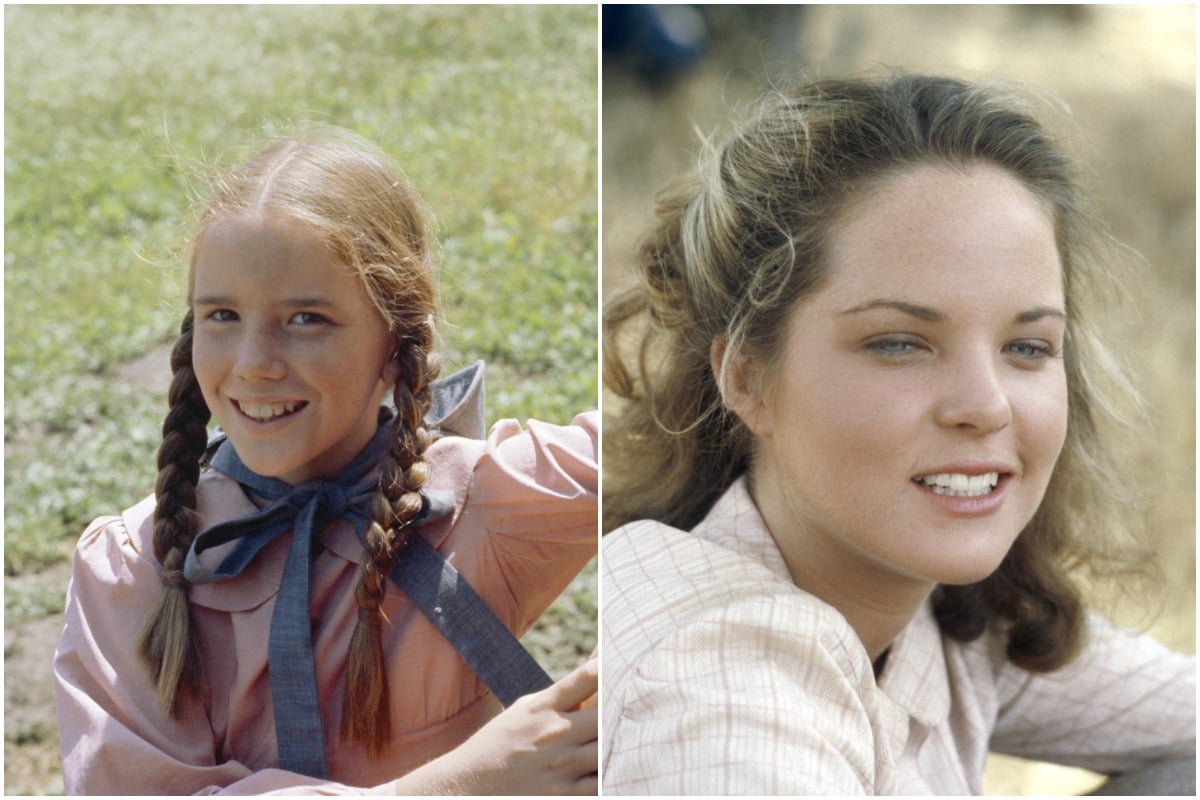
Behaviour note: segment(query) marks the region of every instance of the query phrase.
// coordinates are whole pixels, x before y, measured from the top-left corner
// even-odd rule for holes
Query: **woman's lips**
[[[980,474],[968,474],[959,472],[949,473],[940,473],[917,476],[913,480],[920,485],[936,494],[959,497],[976,497],[985,495],[995,490],[1001,475],[997,472],[993,471]]]
[[[1000,506],[1006,494],[1006,490],[1013,477],[1012,473],[987,472],[976,475],[964,473],[938,473],[914,477],[911,481],[927,499],[940,509],[956,515],[974,516],[990,513]],[[965,488],[955,488],[964,486],[963,478],[968,478]]]

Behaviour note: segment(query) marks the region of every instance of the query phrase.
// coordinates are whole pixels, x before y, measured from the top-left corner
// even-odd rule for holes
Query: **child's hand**
[[[521,698],[482,728],[456,751],[469,771],[459,790],[471,794],[519,795],[539,794],[560,795],[596,795],[598,790],[597,769],[597,711],[594,700],[598,686],[598,664],[593,658],[547,689]]]

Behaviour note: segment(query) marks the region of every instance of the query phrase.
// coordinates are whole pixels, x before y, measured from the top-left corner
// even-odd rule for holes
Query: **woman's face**
[[[215,221],[204,234],[194,264],[193,306],[195,314],[193,364],[205,401],[246,465],[256,472],[294,484],[313,478],[334,478],[370,440],[376,431],[379,403],[388,384],[396,379],[386,364],[389,343],[387,326],[367,295],[361,279],[335,257],[315,233],[302,226],[251,213]]]
[[[827,579],[855,582],[887,580],[964,583],[982,579],[993,571],[1039,506],[1064,441],[1067,423],[1067,388],[1062,354],[1066,321],[1061,269],[1050,215],[1018,180],[996,167],[977,165],[964,170],[926,165],[895,174],[853,207],[831,234],[827,281],[793,310],[777,372],[750,383],[743,416],[759,439],[753,478],[754,494],[770,530],[792,568],[820,569]]]

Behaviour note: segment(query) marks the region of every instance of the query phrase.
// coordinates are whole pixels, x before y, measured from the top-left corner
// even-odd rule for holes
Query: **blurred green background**
[[[728,130],[728,119],[777,79],[840,77],[895,68],[945,73],[973,80],[1004,79],[1030,84],[1052,94],[1045,107],[1083,168],[1086,182],[1115,237],[1133,249],[1135,281],[1125,302],[1105,316],[1105,336],[1127,360],[1132,380],[1150,402],[1151,418],[1127,451],[1119,453],[1129,476],[1143,491],[1146,527],[1165,579],[1115,607],[1108,597],[1093,597],[1117,621],[1147,630],[1173,649],[1194,653],[1196,624],[1195,521],[1196,209],[1195,5],[825,5],[671,7],[673,44],[651,59],[631,48],[610,51],[610,7],[604,7],[602,281],[605,295],[627,280],[637,244],[652,226],[655,194],[692,164],[701,136]],[[1089,790],[1100,779],[1082,771],[994,756],[985,775],[984,791],[991,794],[1073,794]]]
[[[92,517],[121,510],[151,491],[168,379],[167,354],[185,307],[182,254],[209,168],[229,165],[295,125],[314,120],[348,128],[379,144],[403,167],[437,218],[442,294],[441,348],[446,372],[480,357],[488,362],[488,416],[568,422],[574,413],[597,405],[597,9],[593,6],[5,6],[5,43],[5,794],[61,792],[50,674],[73,542]],[[595,564],[591,564],[525,642],[558,675],[595,646]]]

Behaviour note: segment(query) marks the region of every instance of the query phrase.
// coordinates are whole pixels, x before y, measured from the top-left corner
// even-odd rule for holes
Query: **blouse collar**
[[[930,601],[926,600],[892,644],[885,669],[877,684],[881,692],[923,726],[934,727],[948,718],[950,710],[950,692],[942,636],[933,615]],[[744,475],[735,480],[693,532],[768,568],[778,581],[792,584],[792,578],[781,552],[766,527],[749,491],[748,479]],[[826,606],[844,621],[836,610],[809,594],[813,600]],[[868,658],[864,647],[862,654],[864,661]]]

